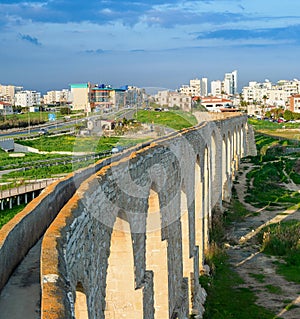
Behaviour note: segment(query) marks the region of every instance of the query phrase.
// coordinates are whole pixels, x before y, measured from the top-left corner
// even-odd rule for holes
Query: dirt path
[[[258,209],[244,202],[244,198],[246,187],[246,174],[251,168],[249,163],[241,165],[240,171],[242,174],[238,176],[235,186],[239,200],[249,211],[261,213],[259,215],[247,218],[242,222],[237,223],[232,227],[231,232],[228,236],[228,246],[227,251],[232,265],[244,280],[244,284],[240,286],[252,289],[255,293],[257,297],[257,304],[273,311],[279,318],[288,319],[300,319],[300,285],[286,281],[282,276],[276,274],[276,269],[273,262],[276,261],[276,257],[269,257],[260,252],[260,247],[253,242],[253,238],[263,226],[273,222],[278,222],[283,220],[294,219],[300,220],[300,210],[291,210],[271,211],[263,209]],[[278,288],[277,293],[271,293],[269,289]],[[287,312],[286,308],[287,306],[292,306]],[[291,184],[294,190],[295,190],[295,184]]]

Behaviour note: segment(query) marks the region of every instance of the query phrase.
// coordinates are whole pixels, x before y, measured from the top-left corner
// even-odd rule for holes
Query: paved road
[[[48,123],[38,127],[32,126],[30,128],[30,133],[35,133],[39,132],[41,126],[42,127],[48,129],[48,130],[53,129],[62,128],[66,126],[74,125],[78,123],[83,120],[88,119],[102,118],[104,121],[104,117],[111,118],[113,119],[117,117],[117,118],[121,118],[125,117],[129,118],[133,118],[136,111],[136,109],[123,109],[118,116],[116,113],[120,112],[118,111],[102,115],[98,114],[88,116],[84,118],[76,119],[72,119],[68,121],[64,122],[59,121],[53,123],[49,122]],[[0,137],[13,137],[22,134],[27,134],[29,130],[28,126],[27,128],[26,128],[22,130],[0,131]]]
[[[50,125],[44,126],[46,125],[36,127],[32,126],[30,128],[30,133],[38,133],[41,127],[51,130],[50,129],[60,128],[65,126],[70,125],[75,123],[75,121],[69,122],[61,123],[54,125]],[[23,134],[28,134],[29,130],[28,127],[27,129],[19,130],[4,131],[0,131],[0,137],[12,137]]]
[[[39,240],[37,244],[30,250],[21,263],[16,269],[3,289],[0,295],[0,319],[40,319],[40,262],[41,240]]]

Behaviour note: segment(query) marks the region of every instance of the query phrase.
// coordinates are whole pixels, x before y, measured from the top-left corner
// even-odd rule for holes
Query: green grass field
[[[138,110],[138,121],[145,123],[150,123],[157,124],[172,128],[176,130],[193,126],[197,124],[197,120],[191,113],[179,111],[158,112],[153,110]]]
[[[39,138],[30,140],[26,140],[16,141],[20,144],[36,148],[41,151],[52,152],[56,151],[65,152],[85,152],[89,153],[100,152],[109,150],[116,145],[119,145],[125,147],[131,145],[135,145],[139,143],[143,142],[147,139],[132,139],[120,137],[78,137],[71,135],[65,135],[61,136],[43,136]]]
[[[23,208],[27,205],[23,204],[15,207],[11,209],[6,209],[2,211],[0,209],[0,229],[2,228],[4,224],[5,224],[11,219],[18,213],[23,210]]]
[[[263,133],[278,139],[278,138],[294,140],[300,141],[300,123],[291,123],[287,122],[281,123],[276,123],[264,120],[248,119],[248,123],[252,125],[257,133]]]

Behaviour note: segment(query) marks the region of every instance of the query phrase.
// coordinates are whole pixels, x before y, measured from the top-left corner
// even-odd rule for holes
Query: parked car
[[[39,134],[44,135],[45,135],[49,134],[48,130],[46,128],[42,128],[39,130]]]
[[[114,154],[118,153],[123,151],[125,149],[121,146],[116,146],[112,148],[111,153]]]

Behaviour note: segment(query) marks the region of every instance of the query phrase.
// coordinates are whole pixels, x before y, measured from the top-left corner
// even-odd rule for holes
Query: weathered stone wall
[[[98,164],[78,171],[69,175],[65,178],[48,186],[41,194],[27,205],[23,211],[18,214],[9,222],[2,227],[0,231],[0,290],[2,289],[11,274],[15,268],[21,261],[30,249],[44,233],[60,210],[73,195],[79,185],[101,167],[110,164],[111,158],[98,162]]]
[[[201,319],[204,310],[205,292],[199,285],[198,277],[201,270],[204,269],[203,252],[209,241],[208,234],[211,221],[213,208],[222,206],[222,199],[229,198],[233,178],[241,157],[248,155],[247,144],[247,118],[243,116],[231,116],[225,119],[224,117],[217,120],[203,123],[197,127],[180,131],[155,141],[143,148],[120,156],[98,170],[81,185],[75,194],[62,209],[46,233],[42,245],[41,279],[42,287],[42,318],[73,318],[76,290],[79,283],[86,295],[89,318],[141,318],[141,312],[144,318],[188,318],[188,314],[193,313]],[[167,305],[163,299],[158,306],[159,287],[156,281],[163,258],[148,262],[154,255],[159,253],[162,248],[167,258],[167,281],[160,283],[167,288]],[[122,273],[122,269],[131,269],[124,265],[129,262],[126,253],[131,251],[132,267],[130,276]],[[111,257],[114,251],[110,248],[114,242],[120,243],[119,260]],[[110,272],[123,274],[116,283],[107,282],[107,278],[113,278]],[[184,214],[187,214],[187,232],[182,234]],[[151,193],[157,194],[157,204],[151,203]],[[182,197],[186,198],[186,212],[182,211]],[[187,240],[187,249],[183,249],[184,242],[183,237]],[[158,206],[157,215],[151,206]],[[149,242],[158,241],[152,248]],[[192,267],[190,274],[183,271]],[[136,292],[135,298],[129,297]],[[157,231],[158,235],[150,236]]]

